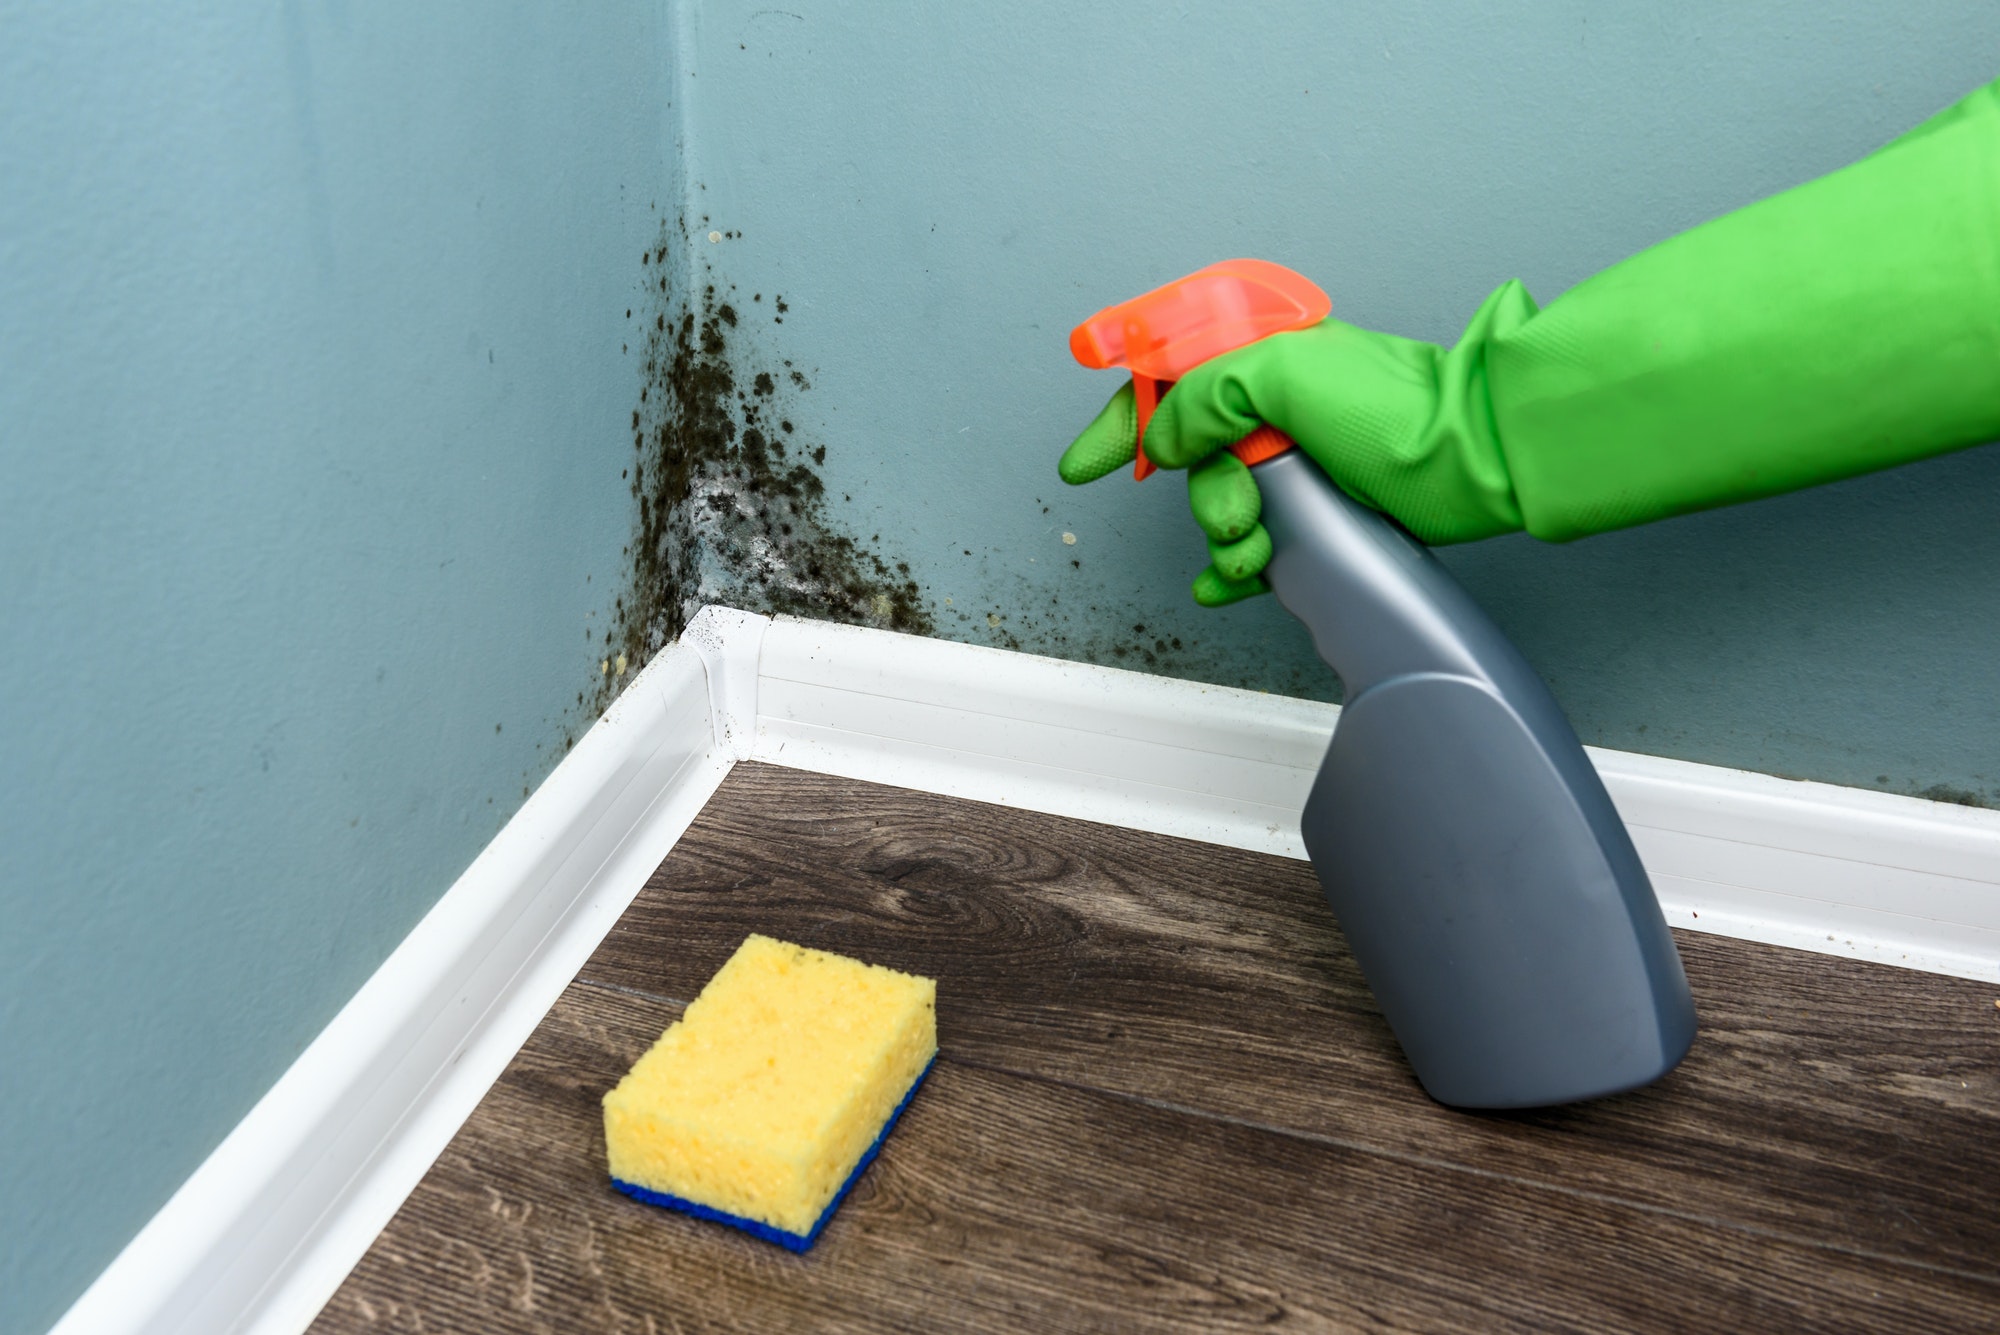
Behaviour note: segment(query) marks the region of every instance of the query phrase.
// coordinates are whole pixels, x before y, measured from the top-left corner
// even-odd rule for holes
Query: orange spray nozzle
[[[1144,433],[1160,397],[1172,383],[1208,359],[1275,333],[1305,328],[1324,319],[1331,310],[1331,298],[1314,283],[1288,268],[1261,260],[1235,259],[1216,263],[1144,294],[1107,308],[1075,327],[1070,337],[1071,352],[1082,365],[1096,369],[1122,366],[1133,374],[1139,437],[1134,476],[1141,480],[1156,470],[1143,450]],[[1290,447],[1292,441],[1270,427],[1261,427],[1233,448],[1248,463],[1260,462]]]

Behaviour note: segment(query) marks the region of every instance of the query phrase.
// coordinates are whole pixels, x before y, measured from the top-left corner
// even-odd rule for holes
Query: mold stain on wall
[[[624,313],[631,331],[623,350],[639,360],[640,383],[630,423],[633,450],[624,474],[637,511],[614,606],[585,633],[593,648],[592,677],[562,729],[560,750],[566,752],[654,653],[675,639],[698,609],[708,603],[948,638],[1168,676],[1340,702],[1340,683],[1311,659],[1246,675],[1240,663],[1214,657],[1204,642],[1124,619],[1099,588],[1081,601],[1010,571],[1017,554],[967,547],[961,552],[988,590],[985,599],[930,597],[907,563],[889,561],[872,548],[880,533],[859,537],[835,517],[821,472],[828,452],[809,427],[813,367],[797,367],[776,349],[788,304],[777,292],[744,294],[716,276],[682,226],[667,221],[638,264],[643,295]],[[1987,791],[1884,774],[1873,787],[1966,807],[2000,807],[2000,786]],[[1050,563],[1080,572],[1087,561],[1073,534],[1056,535],[1051,507],[1042,496],[1021,496],[1051,521]],[[1668,754],[1652,737],[1625,741],[1636,750]],[[1015,574],[1014,594],[992,597]],[[737,239],[737,232],[709,234],[708,241]],[[525,797],[537,774],[523,771]],[[1210,614],[1224,631],[1227,614]]]
[[[821,471],[828,449],[811,439],[806,397],[812,388],[809,371],[768,350],[788,305],[778,293],[742,295],[717,279],[708,264],[687,265],[688,230],[670,221],[639,262],[646,297],[627,313],[634,332],[626,350],[640,356],[640,388],[631,419],[633,454],[625,475],[638,512],[626,552],[627,580],[602,639],[596,707],[600,710],[653,654],[675,639],[701,606],[711,604],[934,635],[933,615],[907,563],[890,563],[842,527],[831,513]]]

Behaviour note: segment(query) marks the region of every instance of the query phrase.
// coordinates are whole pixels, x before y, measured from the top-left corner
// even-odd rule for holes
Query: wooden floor
[[[1683,1066],[1654,1088],[1589,1105],[1529,1115],[1462,1115],[1431,1104],[1411,1079],[1304,863],[756,764],[740,764],[318,1320],[314,1331],[1139,1330],[1258,1328],[1462,1330],[2000,1330],[2000,1020],[1995,987],[1705,936],[1680,935],[1703,1032]],[[938,978],[941,1058],[891,1140],[806,1257],[615,1194],[606,1180],[599,1099],[752,930]]]

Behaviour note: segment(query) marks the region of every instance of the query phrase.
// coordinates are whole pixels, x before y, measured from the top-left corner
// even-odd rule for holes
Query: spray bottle
[[[1697,1020],[1681,961],[1629,834],[1561,709],[1533,668],[1428,550],[1390,519],[1349,498],[1285,435],[1265,425],[1233,447],[1257,481],[1274,554],[1264,574],[1282,605],[1307,625],[1318,653],[1342,681],[1345,704],[1302,815],[1302,835],[1322,887],[1375,997],[1426,1092],[1448,1106],[1492,1109],[1549,1106],[1645,1086],[1674,1067],[1692,1044]],[[1138,407],[1137,479],[1152,473],[1143,436],[1157,402],[1174,381],[1205,360],[1268,335],[1317,324],[1332,308],[1327,294],[1296,272],[1263,261],[1231,259],[1099,312],[1072,331],[1071,350],[1085,367],[1129,369]]]

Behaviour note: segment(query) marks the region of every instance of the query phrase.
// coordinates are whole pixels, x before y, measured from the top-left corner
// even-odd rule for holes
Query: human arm
[[[1982,89],[1858,163],[1685,232],[1591,278],[1540,311],[1518,282],[1495,291],[1451,350],[1330,321],[1220,355],[1189,373],[1163,398],[1145,434],[1148,456],[1163,467],[1188,468],[1191,505],[1210,542],[1211,565],[1196,582],[1197,600],[1214,605],[1258,592],[1270,542],[1257,522],[1260,502],[1248,470],[1221,450],[1264,421],[1287,433],[1342,487],[1435,545],[1520,530],[1559,541],[1831,481],[2000,437],[2000,84]],[[1127,391],[1065,452],[1062,475],[1074,483],[1100,476],[1132,458],[1135,424]]]

